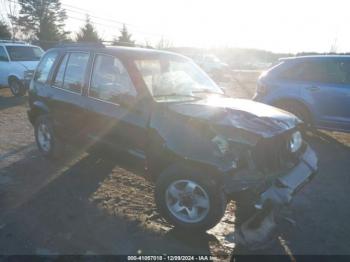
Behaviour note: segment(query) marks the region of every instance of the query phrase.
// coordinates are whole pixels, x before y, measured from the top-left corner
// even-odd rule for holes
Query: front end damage
[[[263,242],[275,225],[276,214],[291,202],[293,196],[303,185],[309,181],[317,171],[318,160],[315,153],[302,139],[303,127],[301,121],[291,114],[273,107],[246,100],[221,98],[216,98],[214,104],[210,99],[193,102],[176,103],[156,111],[151,120],[150,125],[155,135],[152,144],[158,144],[162,146],[153,151],[166,155],[170,155],[176,161],[183,161],[185,165],[194,165],[209,171],[220,180],[225,193],[234,197],[248,192],[253,202],[242,202],[246,207],[251,206],[254,211],[251,216],[240,223],[234,241],[249,246],[253,246],[258,242]]]
[[[273,232],[277,227],[279,219],[282,219],[281,211],[287,207],[292,200],[294,195],[306,184],[310,181],[317,172],[318,168],[318,160],[314,151],[305,143],[304,147],[298,158],[298,162],[295,166],[271,176],[268,182],[263,180],[255,180],[255,184],[251,183],[245,190],[249,191],[249,199],[256,199],[253,201],[241,202],[242,207],[252,211],[247,218],[240,223],[234,233],[233,237],[235,243],[248,247],[252,249],[262,247],[270,239]],[[237,183],[233,182],[238,178],[232,179],[234,176],[228,173],[225,177],[225,189],[228,194],[238,192]],[[241,176],[248,170],[242,170]]]

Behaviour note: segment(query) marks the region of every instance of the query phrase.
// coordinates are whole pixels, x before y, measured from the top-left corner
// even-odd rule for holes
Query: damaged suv
[[[74,45],[54,48],[46,52],[37,68],[29,90],[29,120],[34,125],[37,145],[43,155],[50,158],[60,156],[64,144],[77,144],[86,147],[97,145],[131,154],[144,163],[146,176],[156,182],[155,199],[159,211],[172,225],[187,230],[206,230],[216,225],[223,216],[229,196],[248,190],[256,194],[255,209],[262,210],[270,205],[284,205],[290,202],[293,194],[317,172],[317,156],[304,140],[302,122],[292,114],[270,106],[248,100],[230,98],[197,66],[189,58],[169,52],[137,48]]]

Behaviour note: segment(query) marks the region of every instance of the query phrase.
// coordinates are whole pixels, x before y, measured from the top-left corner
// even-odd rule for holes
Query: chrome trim
[[[69,93],[70,93],[82,96],[82,93],[75,92],[68,89],[66,89],[52,85],[51,86],[51,87],[57,89],[68,92]]]

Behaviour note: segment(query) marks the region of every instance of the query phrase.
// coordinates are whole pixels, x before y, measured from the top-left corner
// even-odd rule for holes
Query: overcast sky
[[[221,46],[243,47],[264,49],[276,52],[288,52],[311,51],[328,52],[335,43],[338,52],[350,51],[350,0],[218,0],[66,0],[61,0],[70,18],[67,22],[67,30],[76,31],[83,23],[85,11],[99,18],[91,17],[93,21],[104,39],[108,40],[117,35],[121,24],[101,18],[114,20],[127,23],[134,39],[143,44],[147,41],[156,42],[163,36],[175,45],[208,47]]]

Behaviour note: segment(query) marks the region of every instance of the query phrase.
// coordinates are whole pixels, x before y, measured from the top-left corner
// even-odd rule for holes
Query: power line
[[[67,6],[70,8],[64,7],[64,8],[66,11],[75,13],[80,14],[88,15],[92,18],[93,18],[110,22],[123,25],[126,25],[133,28],[133,31],[140,32],[148,35],[152,35],[164,37],[164,34],[147,31],[147,32],[141,29],[140,30],[140,26],[133,24],[128,23],[117,20],[107,17],[103,17],[91,14],[91,11],[70,5],[66,4],[62,4],[62,6]],[[79,10],[81,11],[76,11]]]
[[[111,18],[98,16],[94,15],[91,15],[92,10],[89,10],[71,5],[62,3],[61,6],[67,6],[62,8],[66,10],[66,11],[79,14],[87,14],[91,17],[93,18],[111,22],[117,24],[124,24],[134,28],[132,31],[146,35],[152,36],[157,36],[163,38],[164,34],[155,33],[147,32],[143,30],[135,29],[136,28],[140,28],[139,26],[124,22],[116,20]],[[108,24],[94,21],[93,23],[97,25],[105,27],[114,28],[115,30],[116,26],[114,25]],[[71,15],[67,15],[67,18],[70,19],[81,21],[86,21],[85,19],[77,17]],[[14,0],[4,0],[9,2],[18,4],[18,2]],[[119,30],[122,28],[118,27],[117,29]]]
[[[113,19],[109,17],[103,17],[91,14],[94,13],[90,10],[85,9],[71,5],[62,3],[62,6],[67,6],[63,8],[70,12],[72,12],[82,14],[88,14],[90,17],[119,24],[126,25],[133,28],[140,28],[140,26],[138,25],[133,24]],[[163,34],[147,32],[144,31],[139,29],[133,29],[133,31],[136,31],[148,34],[149,35],[165,36]]]
[[[68,7],[63,8],[72,12],[84,14],[89,14],[90,17],[92,17],[103,20],[108,21],[114,22],[116,23],[123,24],[127,25],[131,27],[138,27],[140,26],[136,25],[120,21],[110,18],[103,17],[94,15],[91,14],[94,13],[90,10],[84,9],[77,7],[71,5],[65,4],[62,3],[62,6],[66,6]],[[69,9],[72,8],[74,9]],[[78,11],[79,10],[81,11]]]
[[[150,35],[162,37],[164,35],[160,34],[152,33],[141,30],[135,29],[134,29],[131,31],[141,33],[146,35]],[[94,24],[103,26],[112,28],[116,28],[116,26],[111,24],[109,24],[98,22],[93,21],[92,23]],[[69,18],[81,21],[86,21],[86,19],[85,19],[70,15],[67,15],[67,18]],[[119,30],[123,29],[119,26],[119,24],[123,24],[124,23],[119,23],[113,22],[116,24],[118,24],[119,27],[118,28]],[[89,15],[91,17],[95,17],[97,16],[93,16]],[[68,11],[70,11],[69,9]]]

